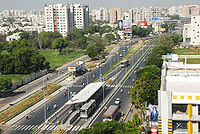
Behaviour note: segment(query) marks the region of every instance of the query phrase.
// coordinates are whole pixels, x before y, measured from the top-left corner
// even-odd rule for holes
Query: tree
[[[38,41],[39,44],[37,45],[41,48],[40,49],[44,48],[43,49],[47,48],[51,48],[51,45],[54,40],[60,37],[62,37],[62,35],[60,33],[56,32],[40,32],[38,35],[38,37],[36,37]]]
[[[138,26],[133,26],[132,29],[132,34],[133,36],[136,35],[140,37],[140,38],[148,36],[151,31],[152,31],[152,27],[145,28],[137,27]]]
[[[109,33],[112,32],[112,28],[110,26],[106,25],[102,26],[104,27],[100,27],[99,34],[102,35],[105,33]]]
[[[171,21],[172,20],[179,20],[180,19],[179,15],[175,14],[176,15],[169,15]]]
[[[138,127],[134,127],[133,123],[131,122],[125,122],[109,121],[105,121],[107,122],[100,123],[98,122],[92,125],[92,128],[89,128],[83,129],[79,131],[78,130],[78,134],[138,134],[140,131]]]
[[[52,47],[54,49],[59,49],[59,53],[62,54],[62,49],[63,49],[68,46],[68,44],[66,40],[65,40],[61,37],[56,39],[52,42],[51,48]]]
[[[8,92],[6,91],[12,87],[12,83],[10,78],[6,78],[0,77],[0,93],[3,93]]]
[[[165,23],[161,25],[161,28],[165,28],[165,32],[167,33],[169,28],[168,24],[166,23]]]
[[[86,40],[84,39],[83,38],[85,38],[84,35],[84,31],[80,29],[74,28],[73,28],[68,32],[66,40],[69,42],[69,46],[74,50],[76,48],[78,47],[76,46],[82,46],[79,44],[77,44],[81,42],[82,41],[78,39],[82,38],[83,40]],[[82,44],[84,46],[87,44]]]
[[[115,36],[112,34],[107,34],[106,33],[105,38],[107,38],[109,42],[109,44],[113,41],[115,40]]]
[[[21,40],[22,39],[24,39],[28,40],[29,38],[29,33],[24,31],[25,32],[20,33]]]

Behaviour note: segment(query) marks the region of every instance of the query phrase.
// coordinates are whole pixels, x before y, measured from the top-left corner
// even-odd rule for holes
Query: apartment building
[[[186,6],[182,6],[182,10],[181,8],[182,12],[181,16],[183,17],[187,17],[193,15],[200,15],[200,5],[188,5]]]
[[[115,7],[114,8],[110,8],[110,23],[112,24],[116,22],[118,22],[118,20],[122,20],[122,12],[121,8]]]
[[[66,36],[66,32],[68,32],[71,28],[76,27],[82,29],[84,29],[89,26],[89,7],[85,5],[77,4],[71,4],[73,5],[66,4],[68,5],[62,4],[55,4],[57,5],[53,5],[45,6],[45,22],[46,30],[44,31],[52,31],[52,32],[56,31],[60,33],[64,36]]]
[[[96,10],[97,9],[92,10],[91,14],[92,20],[93,21],[98,20],[105,21],[109,21],[109,13],[108,9],[103,8],[101,7],[100,9]]]
[[[177,15],[181,16],[182,7],[180,6],[172,6],[168,8],[168,14],[171,15]]]
[[[73,9],[72,13],[73,12],[74,25],[76,28],[83,29],[87,28],[89,25],[89,7],[85,5],[77,4],[72,4],[71,7]]]
[[[156,18],[161,17],[161,12],[162,14],[161,10],[162,12],[161,8],[157,7],[149,7],[147,8],[134,8],[129,11],[130,13],[131,18],[132,22],[132,23],[136,24],[141,21],[147,21],[149,25],[150,24],[152,23],[152,18]]]
[[[197,134],[200,132],[200,89],[199,91],[200,83],[200,64],[187,64],[188,59],[200,58],[200,55],[167,55],[162,57],[164,59],[161,79],[161,88],[158,92],[159,117],[158,126],[158,134]],[[184,63],[177,60],[181,58],[181,59],[186,59]]]
[[[200,16],[191,16],[191,23],[189,24],[184,24],[183,33],[183,45],[188,46],[186,45],[200,46]]]

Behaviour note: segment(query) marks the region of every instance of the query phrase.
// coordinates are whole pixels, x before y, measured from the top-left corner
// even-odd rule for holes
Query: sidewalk
[[[45,83],[40,84],[43,80],[43,83],[45,79],[46,81],[47,76],[50,76],[51,75],[50,79],[46,82],[49,83],[51,83],[56,81],[63,77],[63,75],[57,75],[56,77],[56,74],[48,73],[50,74],[47,74],[29,83],[28,84],[21,87],[15,90],[15,91],[19,92],[19,91],[21,92],[25,90],[25,88],[29,88],[34,85],[38,85],[33,88],[28,90],[32,90],[28,92],[28,93],[16,95],[17,96],[11,96],[4,98],[3,97],[0,101],[0,104],[5,104],[4,106],[0,107],[0,112],[1,112],[10,107],[10,106],[15,104],[26,98],[31,95],[45,87]],[[61,71],[62,70],[66,68],[70,65],[79,60],[81,60],[85,58],[89,58],[87,56],[83,56],[79,58],[57,69]],[[65,73],[68,72],[67,70]],[[6,101],[6,105],[5,103]],[[53,77],[55,78],[52,78]],[[26,87],[27,86],[29,87]]]

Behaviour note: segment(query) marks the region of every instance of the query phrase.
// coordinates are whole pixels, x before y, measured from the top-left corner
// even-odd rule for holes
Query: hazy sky
[[[44,4],[50,4],[63,3],[61,4],[70,3],[75,3],[88,4],[91,9],[97,9],[100,7],[110,8],[116,6],[126,10],[134,7],[140,7],[157,6],[166,7],[176,5],[181,5],[196,4],[200,4],[200,0],[0,0],[0,10],[9,9],[40,9],[44,7]]]

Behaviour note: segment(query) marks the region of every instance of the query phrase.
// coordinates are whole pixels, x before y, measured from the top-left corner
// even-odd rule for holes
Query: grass
[[[9,121],[11,119],[27,109],[35,104],[44,98],[44,90],[45,92],[45,96],[49,95],[59,89],[61,86],[55,83],[54,83],[50,85],[49,85],[45,88],[28,97],[11,107],[7,109],[0,113],[0,121],[1,123]]]
[[[84,55],[83,51],[79,50],[75,50],[74,52],[71,52],[67,55],[60,55],[58,51],[59,50],[41,50],[40,53],[41,54],[46,57],[47,61],[50,62],[50,66],[51,68],[55,67],[59,67],[67,63],[80,57]]]
[[[187,60],[187,64],[200,64],[200,59],[198,58],[190,58],[192,59],[188,58]],[[183,62],[184,63],[185,63],[185,59],[183,58],[179,58],[179,60]]]
[[[22,79],[24,79],[32,75],[32,74],[27,75],[13,74],[9,74],[3,75],[4,74],[0,75],[0,79],[1,78],[9,79],[7,78],[11,79],[12,83],[15,83]]]
[[[191,50],[186,48],[182,48],[182,50],[180,47],[179,49],[175,49],[173,50],[173,54],[184,55],[200,55],[200,50]]]

